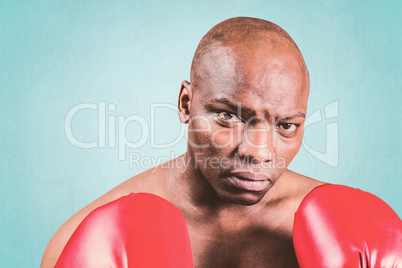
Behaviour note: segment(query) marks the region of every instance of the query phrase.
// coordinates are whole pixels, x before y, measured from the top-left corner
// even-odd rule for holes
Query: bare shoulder
[[[310,192],[315,188],[321,185],[327,184],[325,183],[327,182],[320,181],[300,174],[292,171],[288,170],[284,173],[283,177],[283,181],[281,182],[285,183],[288,190],[288,194],[301,202],[302,199]]]
[[[267,194],[267,202],[269,210],[269,227],[283,233],[290,238],[292,237],[294,216],[295,213],[298,209],[300,204],[307,194],[311,192],[315,188],[326,183],[302,175],[289,170],[286,170],[281,177]]]
[[[314,179],[297,173],[289,170],[287,170],[284,175],[283,182],[286,186],[286,190],[285,199],[288,200],[289,207],[292,213],[292,227],[293,225],[293,218],[294,214],[298,209],[301,203],[306,196],[314,189],[319,186],[326,184],[325,182]]]
[[[132,192],[146,192],[161,195],[161,191],[156,186],[161,171],[157,172],[152,172],[155,170],[150,169],[131,178],[122,183],[80,210],[69,219],[58,229],[49,242],[44,253],[40,267],[43,268],[54,267],[61,253],[69,239],[78,226],[90,212],[99,207],[115,200]]]

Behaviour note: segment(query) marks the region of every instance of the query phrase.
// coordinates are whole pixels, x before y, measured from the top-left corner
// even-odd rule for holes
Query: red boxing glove
[[[143,267],[158,268],[164,267],[169,268],[193,268],[193,263],[189,235],[184,218],[180,210],[164,199],[153,194],[139,193],[122,197],[98,208],[91,212],[77,228],[66,245],[55,267],[82,268],[122,267],[139,268]]]
[[[384,201],[369,193],[345,186],[329,184],[317,187],[305,197],[295,215],[293,231],[293,238],[295,250],[300,267],[305,268],[323,267],[327,268],[332,267],[402,267],[402,221],[397,215]]]

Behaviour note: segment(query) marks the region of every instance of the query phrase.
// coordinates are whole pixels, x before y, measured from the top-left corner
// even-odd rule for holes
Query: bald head
[[[306,66],[302,56],[297,46],[291,37],[281,28],[277,25],[268,21],[254,18],[244,17],[239,17],[226,20],[213,27],[201,40],[195,52],[191,68],[191,83],[193,88],[196,88],[200,81],[207,82],[212,78],[218,76],[228,78],[230,73],[234,74],[232,78],[231,82],[240,84],[245,70],[241,70],[241,65],[247,62],[254,65],[260,63],[262,54],[264,58],[273,57],[281,53],[291,55],[295,65],[304,75],[308,90],[308,74]]]

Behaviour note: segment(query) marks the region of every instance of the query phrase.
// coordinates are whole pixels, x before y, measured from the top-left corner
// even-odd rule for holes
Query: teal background
[[[139,115],[149,122],[151,113],[150,103],[176,103],[181,80],[189,79],[191,59],[199,40],[212,26],[225,19],[236,16],[251,16],[273,21],[285,29],[294,38],[305,58],[311,77],[309,114],[338,100],[339,116],[327,122],[338,123],[339,131],[338,165],[334,167],[319,160],[302,148],[290,167],[295,171],[320,180],[357,187],[376,194],[392,206],[398,215],[402,216],[401,138],[402,30],[400,25],[401,1],[133,1],[4,1],[0,2],[0,168],[1,172],[0,267],[38,267],[47,243],[59,226],[78,210],[118,184],[147,168],[130,167],[128,157],[123,161],[118,161],[118,149],[105,144],[105,148],[82,149],[74,146],[67,140],[64,131],[64,121],[69,109],[83,102],[115,104],[115,112],[106,111],[106,115],[111,117]],[[160,109],[155,112],[156,140],[159,144],[174,140],[179,134],[180,124],[174,110]],[[85,110],[75,116],[72,125],[75,136],[83,141],[96,141],[98,137],[97,111]],[[168,148],[152,148],[149,138],[145,145],[137,149],[127,149],[127,154],[134,152],[143,157],[172,157],[185,152],[185,139]],[[305,133],[305,144],[323,152],[325,148],[326,126],[324,121],[308,127]],[[127,138],[134,142],[140,138],[140,124],[132,123],[126,129]]]

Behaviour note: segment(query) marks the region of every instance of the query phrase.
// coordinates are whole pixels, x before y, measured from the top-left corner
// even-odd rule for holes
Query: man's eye
[[[226,122],[235,123],[241,122],[243,120],[241,120],[235,115],[231,113],[227,112],[221,112],[217,114],[218,119],[219,119]]]
[[[295,132],[297,129],[299,125],[298,124],[286,123],[282,123],[278,125],[279,129],[285,132],[290,133]]]

